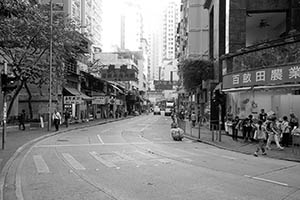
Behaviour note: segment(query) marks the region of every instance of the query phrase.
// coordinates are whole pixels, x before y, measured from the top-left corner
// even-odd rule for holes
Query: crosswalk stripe
[[[98,134],[97,136],[101,144],[105,144],[104,143],[100,135]]]
[[[33,158],[36,168],[39,174],[40,173],[48,173],[50,172],[48,167],[46,163],[41,155],[34,155]]]
[[[118,167],[113,163],[108,161],[102,158],[101,157],[97,152],[93,151],[94,152],[89,152],[90,154],[91,155],[98,161],[100,162],[107,167],[111,168],[112,167]]]
[[[142,152],[142,151],[137,150],[134,152],[136,152],[143,155],[144,156],[148,157],[149,158],[154,159],[158,157],[149,153]]]
[[[120,152],[114,152],[114,153],[123,158],[129,161],[134,161],[138,166],[143,165],[145,165],[145,163],[141,161],[137,160],[132,157]]]
[[[67,153],[62,153],[63,156],[66,160],[74,169],[79,170],[85,170],[86,168],[77,161],[74,157]]]

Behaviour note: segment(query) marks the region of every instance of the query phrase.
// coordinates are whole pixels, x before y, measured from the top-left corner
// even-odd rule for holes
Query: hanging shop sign
[[[300,82],[300,64],[296,65],[280,66],[261,69],[252,70],[243,72],[230,74],[223,76],[223,89],[241,87],[273,85],[277,85],[291,83],[295,83]]]
[[[107,101],[107,97],[105,96],[96,96],[98,97],[94,97],[93,101],[92,99],[92,104],[99,105],[105,105]]]
[[[82,103],[82,99],[81,96],[64,96],[64,104],[80,104]]]
[[[154,80],[154,85],[156,90],[172,90],[174,85],[176,85],[179,83],[176,81],[172,81],[158,80]]]

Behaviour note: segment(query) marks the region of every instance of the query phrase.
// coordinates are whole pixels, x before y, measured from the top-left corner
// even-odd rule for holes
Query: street
[[[4,199],[44,200],[53,199],[68,199],[72,200],[79,199],[110,199],[123,200],[146,199],[176,199],[181,200],[206,199],[241,200],[246,199],[293,200],[300,199],[300,163],[273,159],[261,156],[257,157],[220,149],[215,147],[185,139],[181,142],[176,142],[171,139],[170,134],[171,117],[149,114],[106,124],[65,132],[45,139],[36,143],[17,157],[12,164],[6,179],[4,191]]]

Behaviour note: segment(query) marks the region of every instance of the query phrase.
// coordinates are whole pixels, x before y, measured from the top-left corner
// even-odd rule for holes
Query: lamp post
[[[49,98],[48,117],[49,115],[48,122],[48,131],[52,130],[51,129],[51,120],[52,102],[52,54],[53,46],[52,48],[53,38],[52,39],[53,31],[53,26],[52,28],[53,22],[53,0],[50,0],[50,45],[49,66]]]

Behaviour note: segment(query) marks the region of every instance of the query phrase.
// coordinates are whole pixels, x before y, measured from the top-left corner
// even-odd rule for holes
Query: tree
[[[196,89],[196,87],[203,83],[201,82],[213,78],[213,65],[210,61],[197,59],[187,59],[182,62],[181,62],[179,66],[179,70],[182,72],[183,80],[183,84],[186,90],[190,91]]]
[[[17,88],[12,94],[12,100],[9,105],[7,115],[9,116],[14,102],[23,87],[28,94],[28,104],[30,112],[30,118],[32,118],[32,112],[31,101],[32,95],[30,89],[29,84],[33,84],[40,88],[44,85],[49,84],[49,63],[50,25],[50,5],[44,5],[36,4],[31,1],[3,0],[0,5],[0,11],[5,11],[6,15],[0,15],[0,57],[4,58],[9,63],[11,71],[19,83]],[[54,15],[52,36],[53,40],[53,84],[62,84],[65,73],[64,64],[69,58],[75,58],[83,52],[81,47],[85,37],[77,32],[78,29],[74,23],[66,18],[63,13]]]

